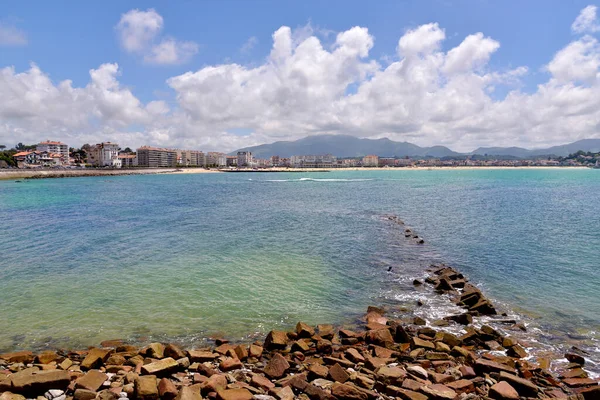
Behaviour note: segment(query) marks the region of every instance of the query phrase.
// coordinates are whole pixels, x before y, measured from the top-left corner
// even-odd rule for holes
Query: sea
[[[476,319],[476,324],[492,324],[504,333],[519,337],[528,349],[532,360],[550,356],[559,357],[576,347],[587,359],[586,367],[597,377],[600,372],[600,169],[528,169],[418,170],[386,169],[382,170],[276,173],[171,174],[6,181],[0,183],[0,351],[55,348],[84,348],[108,339],[121,339],[136,343],[171,341],[194,347],[218,337],[239,341],[261,340],[270,329],[289,329],[299,321],[353,326],[371,305],[383,305],[394,318],[424,317],[431,326],[443,316],[461,311],[446,298],[434,293],[428,285],[415,287],[412,280],[425,278],[432,264],[444,263],[460,270],[492,299],[502,313],[526,326],[526,332],[486,318]],[[421,245],[403,235],[408,227],[426,241]],[[404,226],[389,220],[390,214],[402,219]]]

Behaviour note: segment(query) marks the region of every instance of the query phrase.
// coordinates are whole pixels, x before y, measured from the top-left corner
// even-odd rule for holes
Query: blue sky
[[[596,114],[588,113],[585,121],[564,121],[563,127],[581,125],[581,132],[555,132],[545,138],[542,127],[532,135],[527,132],[538,125],[516,127],[510,124],[511,134],[504,135],[488,126],[494,121],[458,123],[458,112],[448,116],[458,124],[451,126],[432,126],[439,119],[422,115],[423,108],[403,116],[414,129],[408,133],[389,124],[377,127],[363,121],[341,122],[342,114],[323,116],[323,124],[310,124],[296,116],[272,115],[270,104],[254,111],[265,118],[236,118],[238,90],[226,99],[232,103],[217,120],[205,114],[214,106],[194,105],[179,99],[202,96],[189,93],[206,83],[201,76],[194,77],[196,85],[180,84],[176,90],[168,79],[214,67],[237,64],[248,70],[269,64],[274,41],[273,34],[283,26],[291,27],[293,37],[300,41],[312,36],[318,38],[323,48],[330,53],[337,47],[336,36],[356,26],[366,28],[373,43],[366,57],[359,56],[361,63],[376,62],[380,72],[404,57],[397,52],[399,39],[408,32],[429,23],[436,23],[446,36],[435,50],[444,53],[460,45],[466,37],[480,32],[499,44],[483,62],[472,70],[479,77],[493,72],[502,74],[522,66],[527,68],[527,73],[519,74],[518,82],[500,82],[482,89],[498,107],[510,91],[533,96],[554,77],[547,67],[558,52],[584,37],[596,40],[597,30],[574,33],[572,25],[584,7],[595,4],[589,1],[384,1],[372,3],[353,1],[313,1],[291,2],[230,0],[165,2],[147,1],[62,2],[3,2],[0,12],[0,68],[14,67],[13,76],[5,78],[5,89],[13,87],[8,80],[19,74],[27,74],[32,62],[55,87],[69,79],[73,88],[85,88],[90,82],[90,71],[104,64],[118,64],[118,71],[113,74],[118,83],[120,96],[134,96],[142,109],[151,102],[164,101],[169,110],[160,115],[174,117],[177,113],[195,128],[178,128],[176,122],[139,116],[115,121],[104,111],[91,112],[73,121],[50,120],[43,112],[31,116],[46,127],[37,133],[27,121],[20,121],[18,113],[0,110],[1,140],[9,142],[20,134],[30,141],[41,135],[54,135],[78,144],[104,132],[97,140],[119,139],[133,145],[152,144],[231,149],[236,146],[323,133],[347,133],[363,137],[388,137],[425,144],[445,144],[457,149],[481,145],[546,145],[595,135]],[[127,50],[119,25],[123,16],[134,9],[144,13],[151,10],[163,20],[142,50]],[[148,52],[166,40],[188,44],[188,53],[183,59],[167,62],[149,62]],[[370,71],[350,77],[343,91],[345,95],[354,94],[377,73]],[[17,94],[16,102],[27,104],[28,91]],[[595,86],[595,82],[573,80],[574,85]],[[398,113],[390,97],[387,106],[392,114]],[[443,76],[440,89],[455,77]],[[288,95],[296,95],[293,88],[285,87]],[[485,98],[480,107],[491,107]],[[212,88],[218,95],[226,89]],[[331,98],[337,100],[342,96],[338,93]],[[253,83],[259,78],[251,77],[248,82]],[[374,107],[370,102],[363,109]],[[311,110],[302,110],[303,117]]]

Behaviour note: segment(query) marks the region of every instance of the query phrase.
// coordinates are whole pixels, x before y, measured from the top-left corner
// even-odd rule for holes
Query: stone
[[[459,394],[466,393],[470,393],[475,391],[475,387],[473,382],[469,380],[465,379],[461,379],[456,381],[447,383],[445,385],[452,389],[457,393]]]
[[[238,358],[243,361],[244,360],[248,358],[248,351],[247,347],[242,345],[239,345],[234,348],[234,351]]]
[[[181,369],[188,369],[190,365],[190,361],[188,357],[184,357],[176,360],[178,364]]]
[[[168,344],[164,349],[164,356],[166,357],[170,357],[176,360],[186,357],[186,353],[178,346],[174,344]]]
[[[367,394],[363,392],[351,384],[347,384],[335,383],[331,388],[331,394],[339,399],[344,400],[368,400]]]
[[[420,366],[409,366],[405,369],[413,375],[421,379],[428,379],[428,373],[425,369]]]
[[[286,332],[273,330],[269,332],[266,338],[264,347],[269,350],[285,349],[289,340]]]
[[[176,386],[171,380],[166,378],[162,378],[159,382],[158,387],[158,392],[160,399],[171,400],[177,397],[179,393]]]
[[[416,325],[421,326],[425,326],[427,322],[426,321],[426,320],[420,317],[417,316],[413,318],[413,324]]]
[[[217,396],[219,400],[252,400],[253,396],[251,392],[247,389],[243,388],[237,388],[235,389],[231,389],[221,390],[217,392]]]
[[[153,375],[148,375],[144,376],[141,376],[136,379],[134,385],[136,398],[140,400],[158,400],[159,396],[156,377]]]
[[[503,371],[511,373],[514,373],[514,369],[503,364],[498,363],[493,361],[482,359],[478,359],[475,363],[474,368],[476,372],[499,372]]]
[[[197,388],[183,386],[179,392],[177,394],[175,398],[177,400],[202,400],[202,396]]]
[[[394,334],[394,338],[395,342],[400,343],[410,343],[411,339],[409,334],[406,331],[402,325],[398,324],[397,326],[396,324],[396,329]]]
[[[108,378],[106,374],[97,370],[89,370],[86,374],[79,378],[75,382],[75,389],[85,389],[91,391],[97,391]]]
[[[402,388],[405,389],[413,391],[419,391],[420,389],[424,384],[412,379],[405,379],[402,383]]]
[[[275,384],[270,381],[270,380],[263,376],[258,374],[252,374],[250,384],[253,386],[264,390],[267,391],[275,387]]]
[[[528,355],[526,351],[523,347],[518,344],[516,344],[511,347],[507,349],[506,354],[509,356],[517,358],[526,358]]]
[[[26,400],[26,398],[24,396],[10,392],[6,391],[8,392],[5,392],[0,395],[0,400]]]
[[[463,378],[467,378],[468,379],[476,377],[476,374],[472,367],[468,366],[462,366],[458,369],[461,374]]]
[[[200,386],[202,393],[217,392],[222,389],[226,388],[227,384],[227,378],[223,375],[219,374],[215,374],[211,376],[210,375],[209,379]]]
[[[317,342],[317,351],[322,354],[331,354],[333,350],[333,346],[331,341],[323,339]]]
[[[329,370],[326,366],[318,364],[311,364],[308,369],[309,373],[309,377],[310,379],[321,378],[325,378],[328,376]]]
[[[188,357],[192,363],[197,362],[201,363],[209,361],[212,361],[219,357],[219,354],[210,351],[196,350],[189,350],[188,353]]]
[[[368,343],[372,343],[383,347],[387,347],[393,345],[394,341],[389,329],[385,328],[383,329],[371,330],[367,332],[366,339]]]
[[[82,370],[86,370],[93,369],[101,367],[103,363],[107,360],[109,356],[113,351],[112,349],[92,348],[88,353],[82,362],[81,361],[80,367]]]
[[[290,365],[286,359],[279,353],[275,353],[264,369],[264,373],[269,377],[273,379],[281,378],[290,367]]]
[[[575,368],[565,371],[560,375],[564,378],[588,378],[588,375],[586,371],[585,371],[581,368]]]
[[[256,358],[260,358],[262,355],[263,351],[263,347],[258,345],[252,344],[249,347],[248,352],[248,356],[251,357]]]
[[[325,339],[329,339],[333,338],[334,334],[335,334],[333,325],[326,324],[322,324],[317,326],[318,331],[319,335],[320,336]]]
[[[345,352],[346,358],[356,363],[363,362],[365,361],[365,359],[356,348],[350,348]]]
[[[412,337],[411,340],[411,348],[415,349],[416,348],[422,348],[434,350],[435,346],[432,342],[421,339],[417,337]]]
[[[458,346],[456,346],[452,348],[451,353],[452,355],[460,357],[461,356],[467,358],[469,357],[471,353],[466,349],[462,347]]]
[[[65,371],[60,370],[40,371],[29,369],[12,374],[9,378],[12,384],[11,392],[22,394],[42,394],[48,390],[53,389],[58,389],[65,390],[70,382],[70,375]]]
[[[92,391],[84,389],[76,389],[73,395],[73,399],[76,400],[92,400],[96,398],[97,393],[94,391]]]
[[[527,397],[537,397],[539,389],[534,383],[528,380],[503,371],[500,372],[499,380],[508,382],[511,386],[515,388],[520,395]]]
[[[428,397],[426,395],[413,391],[406,389],[400,388],[396,386],[391,385],[386,387],[386,394],[398,398],[405,400],[428,400]]]
[[[69,358],[65,358],[59,365],[60,368],[64,370],[68,370],[73,364],[73,363]]]
[[[583,366],[585,363],[585,358],[580,355],[573,353],[566,353],[565,356],[566,359],[570,362],[579,364]]]
[[[455,398],[457,394],[454,390],[444,385],[438,384],[428,384],[430,385],[425,385],[421,387],[421,391],[428,396],[435,399],[444,400],[451,400]]]
[[[111,355],[110,355],[106,361],[105,360],[106,365],[124,365],[126,361],[125,357],[119,354],[113,354]]]
[[[505,380],[497,383],[490,387],[488,394],[490,398],[497,400],[519,400],[519,395],[517,391],[509,384]]]
[[[296,332],[298,336],[298,338],[309,338],[315,335],[315,331],[314,328],[302,322],[298,322],[296,326]]]
[[[599,383],[598,382],[592,379],[588,378],[569,378],[563,380],[563,383],[570,387],[580,387],[593,385],[597,385]]]
[[[0,359],[5,360],[10,363],[22,363],[27,364],[33,362],[35,357],[31,351],[19,351],[17,352],[6,353],[0,354]]]
[[[330,368],[329,367],[328,375],[333,381],[341,383],[345,383],[350,377],[350,376],[342,366],[338,363],[335,364],[335,365]]]
[[[226,358],[226,359],[222,361],[219,365],[219,367],[222,371],[226,372],[238,369],[241,369],[243,366],[242,362],[239,359],[235,358]]]
[[[453,315],[442,318],[445,320],[452,321],[462,325],[468,325],[472,323],[473,319],[472,320],[472,315],[467,313],[462,313],[464,314]]]
[[[406,377],[406,372],[402,368],[395,366],[383,366],[376,370],[377,379],[387,384],[391,384],[396,383],[402,380]]]
[[[578,393],[583,396],[584,400],[595,400],[600,399],[600,387],[599,385],[595,385],[587,388],[581,389]]]
[[[52,361],[56,361],[60,359],[60,356],[54,351],[44,351],[39,354],[35,357],[35,362],[41,364],[48,364],[52,362]]]
[[[294,394],[292,390],[289,386],[285,386],[287,387],[279,388],[274,388],[269,391],[269,393],[274,395],[278,400],[293,400],[294,398]]]
[[[150,344],[139,353],[145,354],[148,357],[157,359],[161,359],[165,357],[164,352],[166,347],[165,345],[161,343],[156,342]]]
[[[435,342],[435,349],[437,352],[441,352],[450,353],[451,349],[450,348],[446,343],[440,342]]]
[[[142,366],[141,371],[143,375],[155,375],[160,376],[169,374],[177,369],[179,365],[176,360],[170,357],[165,358]]]
[[[310,349],[309,345],[303,340],[299,340],[292,343],[291,350],[294,351],[299,351],[303,353],[309,351]]]
[[[435,383],[442,384],[447,384],[455,380],[453,376],[452,375],[436,373],[437,372],[429,372],[429,376],[431,381]]]

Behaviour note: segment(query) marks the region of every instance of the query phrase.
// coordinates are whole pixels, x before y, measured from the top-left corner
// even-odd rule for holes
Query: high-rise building
[[[378,167],[379,165],[379,157],[376,155],[368,155],[363,157],[362,162],[362,166],[365,167]]]
[[[225,167],[227,164],[227,157],[225,153],[217,152],[208,152],[206,158],[206,165],[210,167]]]
[[[118,168],[120,168],[122,165],[121,159],[119,159],[119,147],[117,143],[108,142],[104,142],[90,147],[90,148],[87,152],[87,163],[95,166],[102,167],[108,166]]]
[[[69,164],[69,148],[67,144],[60,142],[47,140],[36,145],[36,150],[40,152],[46,152],[49,154],[56,154],[60,155],[62,161],[61,164],[65,165]]]
[[[240,167],[251,167],[253,164],[253,157],[251,152],[245,151],[240,151],[238,152],[237,153],[237,166]]]
[[[177,167],[177,151],[172,149],[150,147],[148,146],[144,146],[137,149],[138,166],[143,167],[161,168],[162,167]]]

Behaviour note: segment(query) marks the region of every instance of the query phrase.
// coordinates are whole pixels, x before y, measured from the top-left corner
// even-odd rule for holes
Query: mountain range
[[[423,147],[407,142],[397,142],[386,138],[378,139],[362,139],[346,135],[318,135],[306,137],[295,141],[282,141],[245,148],[234,151],[230,155],[235,155],[239,151],[251,151],[255,158],[268,158],[274,155],[287,158],[296,155],[308,155],[331,154],[340,158],[353,157],[361,157],[372,153],[381,157],[433,157],[437,158],[450,157],[457,157],[471,155],[481,155],[526,158],[546,156],[566,156],[581,150],[595,152],[600,152],[600,139],[586,139],[563,145],[540,149],[528,149],[516,147],[481,147],[469,153],[458,153],[444,146]]]

